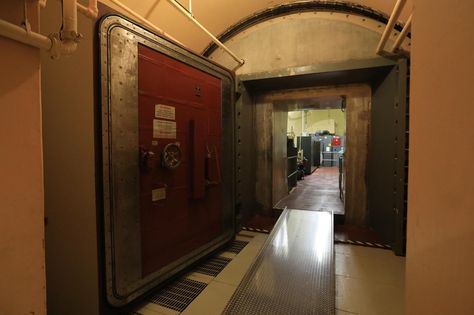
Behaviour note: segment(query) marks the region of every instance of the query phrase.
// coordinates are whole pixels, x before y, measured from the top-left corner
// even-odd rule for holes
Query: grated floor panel
[[[230,246],[226,249],[226,251],[231,252],[236,254],[240,253],[240,251],[250,242],[238,240],[234,240]]]
[[[333,212],[319,211],[292,210],[287,209],[283,213],[259,254],[224,310],[224,314],[241,314],[254,315],[275,314],[315,314],[328,315],[335,314],[335,283],[333,227]]]
[[[189,279],[184,278],[178,280],[160,291],[156,294],[150,298],[150,302],[181,312],[184,311],[189,304],[206,288],[207,284],[205,283]]]
[[[216,276],[225,268],[232,259],[224,257],[213,257],[201,265],[200,265],[193,271],[215,277]]]

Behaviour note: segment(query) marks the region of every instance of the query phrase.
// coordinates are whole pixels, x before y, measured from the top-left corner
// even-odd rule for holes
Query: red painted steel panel
[[[222,231],[222,214],[219,159],[221,132],[221,81],[217,78],[143,46],[139,46],[139,138],[141,165],[140,174],[140,216],[142,244],[142,268],[144,276],[156,271],[219,236]],[[168,144],[169,155],[167,160],[172,164],[180,163],[173,169],[163,166],[163,151]]]

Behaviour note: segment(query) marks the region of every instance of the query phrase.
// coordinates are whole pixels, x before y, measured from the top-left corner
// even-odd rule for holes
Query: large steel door
[[[103,263],[107,302],[113,306],[120,307],[159,285],[232,239],[234,235],[234,81],[232,73],[120,17],[111,15],[101,20],[100,31],[102,117],[101,121],[102,141],[103,216],[104,259]]]
[[[144,46],[140,45],[138,49],[139,133],[139,144],[141,160],[140,179],[140,211],[143,275],[149,274],[207,243],[220,234],[223,228],[220,223],[222,219],[220,193],[221,182],[220,178],[221,98],[221,80],[208,74]],[[156,78],[167,78],[162,80]]]
[[[406,224],[407,206],[406,200],[408,161],[408,142],[407,89],[407,63],[405,59],[401,59],[398,63],[381,76],[373,87],[370,135],[370,145],[368,167],[368,200],[370,225],[385,242],[393,246],[395,253],[403,256],[406,240]]]

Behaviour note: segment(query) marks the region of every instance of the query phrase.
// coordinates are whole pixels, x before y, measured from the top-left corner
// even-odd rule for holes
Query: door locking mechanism
[[[164,148],[162,152],[162,156],[161,158],[162,162],[162,166],[168,169],[175,169],[181,164],[182,160],[182,152],[179,143],[168,143]]]

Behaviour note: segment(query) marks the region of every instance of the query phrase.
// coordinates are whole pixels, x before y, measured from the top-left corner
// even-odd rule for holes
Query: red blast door
[[[216,238],[222,231],[220,167],[221,111],[221,83],[219,79],[148,48],[139,46],[139,153],[141,166],[139,175],[140,191],[140,215],[143,276],[154,272]]]

